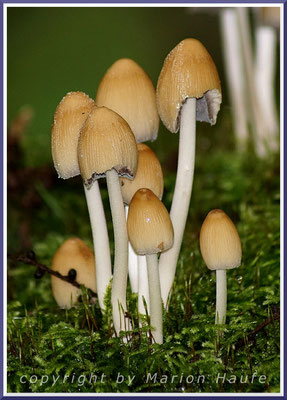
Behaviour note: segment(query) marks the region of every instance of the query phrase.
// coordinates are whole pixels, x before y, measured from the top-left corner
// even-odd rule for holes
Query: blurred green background
[[[223,111],[226,105],[226,94],[222,66],[222,57],[218,19],[217,13],[208,8],[204,11],[196,9],[191,12],[189,8],[175,7],[56,7],[26,7],[8,8],[8,124],[23,105],[29,105],[33,108],[35,115],[22,143],[25,150],[26,163],[33,166],[52,162],[50,148],[50,130],[55,108],[65,94],[70,91],[84,91],[94,99],[100,79],[113,62],[122,57],[132,58],[147,71],[155,86],[165,57],[178,42],[187,37],[194,37],[201,40],[215,60],[223,85]],[[154,145],[159,148],[166,142],[166,146],[173,147],[177,145],[177,135],[171,135],[161,126],[158,143]],[[220,112],[219,121],[223,116]]]

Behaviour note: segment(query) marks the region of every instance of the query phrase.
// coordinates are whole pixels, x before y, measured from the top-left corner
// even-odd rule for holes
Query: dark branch
[[[32,265],[66,282],[70,284],[79,289],[85,288],[88,292],[91,297],[94,297],[98,295],[93,291],[91,289],[87,288],[83,285],[82,285],[77,282],[72,280],[69,276],[65,276],[63,275],[57,271],[55,271],[43,264],[39,263],[36,259],[35,255],[32,256],[32,252],[30,257],[30,254],[24,255],[9,255],[8,253],[8,258],[14,261],[20,262],[28,265]]]

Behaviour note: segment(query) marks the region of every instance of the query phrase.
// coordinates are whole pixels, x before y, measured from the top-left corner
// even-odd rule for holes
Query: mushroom
[[[255,25],[255,52],[254,75],[255,82],[258,95],[258,101],[262,111],[262,116],[264,119],[264,123],[268,129],[268,133],[265,138],[260,136],[256,138],[259,143],[262,142],[271,150],[278,150],[278,146],[279,142],[277,136],[279,131],[277,110],[275,92],[275,82],[277,66],[277,48],[280,24],[280,7],[257,7],[253,9],[256,13],[257,21]],[[265,154],[266,149],[263,149],[263,154]]]
[[[95,105],[94,101],[82,92],[69,92],[62,100],[57,107],[55,112],[51,135],[51,139],[52,155],[55,168],[60,178],[67,179],[79,175],[80,171],[78,162],[77,149],[80,132],[82,126],[91,110]],[[108,233],[104,211],[100,192],[98,182],[94,182],[88,189],[84,184],[84,189],[89,213],[94,245],[95,259],[97,267],[96,273],[97,277],[97,289],[99,302],[101,309],[104,309],[104,298],[106,290],[111,278],[111,262]]]
[[[94,254],[86,244],[80,238],[70,238],[63,243],[56,252],[53,258],[52,265],[52,269],[60,273],[65,276],[69,276],[71,280],[75,280],[79,283],[96,292],[96,270]],[[51,277],[52,293],[59,307],[68,309],[77,303],[78,299],[81,294],[81,290],[62,280],[52,275]]]
[[[129,126],[125,120],[116,113],[105,107],[94,107],[85,122],[81,130],[78,148],[78,158],[81,174],[85,184],[89,187],[96,180],[102,177],[106,177],[109,198],[114,230],[115,251],[112,290],[112,296],[113,318],[114,326],[117,333],[121,330],[126,330],[126,322],[124,314],[126,310],[126,292],[128,265],[128,239],[124,208],[119,179],[119,175],[132,179],[136,173],[137,163],[137,148],[134,136]]]
[[[207,266],[211,270],[216,270],[216,311],[215,324],[224,324],[226,319],[227,297],[226,270],[235,268],[240,266],[241,262],[242,252],[240,239],[236,227],[228,216],[221,209],[215,209],[209,212],[202,225],[200,233],[200,247],[202,256]]]
[[[174,229],[174,244],[172,248],[161,255],[159,265],[162,299],[166,307],[173,281],[189,208],[194,173],[196,120],[208,122],[212,125],[216,123],[217,115],[222,100],[220,83],[216,67],[211,57],[203,45],[197,39],[185,39],[172,50],[166,58],[158,80],[157,89],[157,102],[159,114],[165,126],[172,132],[177,132],[180,124],[179,151],[176,181],[170,214]]]
[[[124,58],[118,60],[109,68],[99,84],[95,101],[98,106],[105,106],[116,112],[126,120],[135,136],[137,142],[152,141],[156,140],[158,132],[159,122],[159,117],[157,112],[155,90],[153,85],[150,79],[143,69],[134,61],[128,58]]]
[[[137,144],[138,152],[138,168],[134,179],[130,180],[125,178],[121,178],[121,188],[124,202],[127,206],[126,209],[128,212],[128,207],[132,198],[138,189],[145,188],[149,189],[161,200],[162,198],[164,186],[162,169],[159,160],[153,151],[146,145],[142,143]],[[133,251],[129,253],[129,256],[134,254],[137,258],[133,265],[129,261],[129,273],[131,285],[134,292],[138,292],[138,299],[139,297],[138,306],[139,314],[145,314],[145,308],[143,298],[144,297],[147,304],[147,309],[149,312],[149,298],[147,274],[146,257],[137,255]]]
[[[127,58],[123,58],[116,61],[107,71],[103,77],[99,85],[95,101],[98,106],[105,106],[116,112],[126,120],[133,132],[138,143],[146,141],[153,141],[157,138],[159,123],[159,118],[156,105],[156,96],[155,89],[152,82],[144,70],[133,60]],[[129,243],[128,257],[129,261],[129,275],[132,292],[138,292],[138,281],[143,284],[143,289],[146,293],[147,287],[147,275],[144,258],[137,257]],[[138,277],[138,261],[143,264],[140,271],[141,275],[140,280]],[[125,207],[126,217],[128,214],[128,204]]]
[[[173,245],[173,227],[168,212],[163,204],[153,192],[145,187],[137,191],[133,197],[130,204],[127,223],[129,239],[136,253],[147,256],[147,263],[150,303],[150,323],[153,329],[153,337],[155,342],[159,344],[163,344],[162,319],[162,303],[160,289],[160,285],[157,253],[167,250]]]

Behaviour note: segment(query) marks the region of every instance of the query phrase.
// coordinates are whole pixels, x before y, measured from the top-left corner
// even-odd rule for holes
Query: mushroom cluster
[[[107,71],[101,81],[94,101],[82,92],[72,92],[67,94],[57,107],[52,128],[52,152],[55,168],[61,178],[65,179],[81,174],[89,211],[95,255],[78,239],[71,239],[63,244],[54,257],[53,268],[67,274],[97,292],[100,308],[105,309],[104,297],[111,280],[112,311],[115,334],[131,330],[126,296],[128,274],[132,291],[138,294],[138,309],[140,318],[147,311],[149,315],[153,342],[163,344],[162,306],[168,307],[168,301],[171,291],[189,209],[194,173],[196,121],[204,121],[215,125],[221,102],[221,85],[214,62],[204,46],[197,39],[185,39],[176,46],[166,58],[155,89],[149,77],[139,65],[130,59],[119,59]],[[226,269],[238,267],[241,260],[241,245],[236,229],[225,213],[219,210],[212,210],[202,226],[200,237],[201,252],[209,269],[217,269],[216,323],[225,323],[226,307]],[[170,132],[180,131],[177,176],[170,213],[161,201],[164,189],[163,174],[160,162],[151,148],[142,142],[157,140],[159,117]],[[115,254],[112,271],[107,225],[98,182],[101,177],[106,179],[113,225]],[[60,284],[53,276],[52,285],[55,298],[60,307],[71,307],[77,300],[79,294],[76,288],[68,288],[66,282]]]

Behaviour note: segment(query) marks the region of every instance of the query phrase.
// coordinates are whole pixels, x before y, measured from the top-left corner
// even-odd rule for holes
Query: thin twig
[[[67,276],[62,275],[62,274],[57,271],[55,271],[45,265],[38,262],[37,260],[26,255],[12,255],[8,254],[8,258],[14,261],[20,262],[28,265],[32,265],[68,283],[79,289],[85,288],[92,297],[98,296],[95,292],[88,288],[84,285],[72,280]]]

